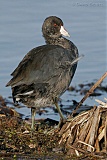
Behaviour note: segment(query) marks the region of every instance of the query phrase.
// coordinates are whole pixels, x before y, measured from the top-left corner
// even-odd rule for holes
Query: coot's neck
[[[61,36],[62,37],[55,38],[51,37],[53,38],[49,37],[46,37],[44,36],[46,44],[49,45],[57,45],[61,46],[66,49],[70,51],[71,52],[68,52],[70,57],[71,57],[72,60],[72,57],[78,57],[78,51],[77,47],[73,44],[74,43],[69,40]]]
[[[71,50],[71,46],[72,42],[61,36],[57,38],[55,37],[56,38],[51,37],[53,38],[49,37],[44,37],[45,39],[46,44],[51,45],[58,45],[64,47],[62,48],[67,48],[65,49]]]

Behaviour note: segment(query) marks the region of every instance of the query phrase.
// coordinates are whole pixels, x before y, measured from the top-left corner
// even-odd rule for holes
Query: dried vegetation
[[[89,160],[91,159],[96,160],[100,159],[103,160],[107,159],[107,101],[106,97],[103,102],[99,100],[95,100],[99,103],[98,106],[93,106],[93,108],[87,111],[82,112],[75,116],[74,116],[79,107],[80,108],[83,103],[93,92],[100,84],[107,75],[107,71],[91,88],[85,95],[81,101],[78,104],[72,114],[68,117],[68,121],[64,124],[60,130],[54,130],[54,132],[49,131],[53,129],[54,125],[50,125],[50,120],[43,120],[39,121],[39,123],[35,125],[35,130],[31,136],[30,128],[30,124],[20,118],[20,115],[15,111],[6,106],[5,100],[0,96],[0,158],[4,159],[8,159],[10,156],[10,159],[19,159],[17,158],[24,159],[41,159],[41,160],[45,159],[58,160],[56,159],[63,160],[71,159],[82,160],[80,159]]]

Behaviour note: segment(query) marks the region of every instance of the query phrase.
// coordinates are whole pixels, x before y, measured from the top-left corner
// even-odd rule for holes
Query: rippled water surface
[[[37,46],[41,45],[45,43],[41,32],[41,27],[44,20],[47,16],[54,15],[58,16],[64,21],[65,27],[69,32],[71,36],[69,39],[75,43],[78,48],[80,54],[84,54],[84,58],[79,61],[78,67],[72,83],[73,86],[76,86],[81,83],[92,82],[92,81],[101,77],[107,69],[106,35],[106,0],[81,0],[75,1],[77,0],[73,0],[61,1],[63,0],[55,1],[57,0],[51,1],[47,0],[43,1],[28,0],[24,1],[21,0],[15,1],[12,0],[8,1],[1,0],[0,3],[0,93],[4,98],[8,98],[11,94],[11,89],[4,86],[9,80],[11,78],[10,73],[16,68],[18,64],[27,52],[33,48]],[[74,94],[71,92],[67,92],[62,96],[63,102],[65,105],[74,98],[77,102],[81,100],[82,96]],[[30,110],[27,108],[23,108],[21,109],[16,109],[20,112],[26,115],[30,115]],[[89,98],[87,101],[91,104],[97,103],[94,100]],[[107,95],[105,93],[98,99],[104,99],[102,98]],[[50,113],[53,112],[49,108]],[[106,79],[103,83],[106,84]]]

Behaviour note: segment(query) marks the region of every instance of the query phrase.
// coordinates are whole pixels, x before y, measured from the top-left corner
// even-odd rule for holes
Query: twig
[[[92,146],[91,145],[79,140],[78,142],[79,142],[87,146],[88,146],[93,149],[94,152],[95,148]]]
[[[107,108],[107,101],[106,103],[101,101],[102,100],[95,99],[95,101],[99,103],[101,107],[106,108]],[[105,100],[107,99],[105,98],[104,98]]]
[[[104,135],[105,141],[105,149],[107,153],[107,117],[106,115],[105,127],[105,137]]]
[[[84,155],[91,156],[94,158],[94,157],[99,158],[103,158],[103,156],[99,155],[98,155],[94,152],[90,152],[80,148],[74,146],[69,144],[68,142],[67,144],[68,148],[70,148],[78,151],[84,154]]]
[[[94,113],[92,123],[90,130],[91,132],[90,133],[90,137],[88,143],[89,144],[93,146],[94,146],[94,143],[97,136],[99,123],[101,115],[100,112],[100,107],[97,107],[96,111]],[[89,147],[86,148],[88,149],[86,150],[91,151],[91,148]]]
[[[71,117],[73,117],[73,116],[82,104],[89,96],[89,95],[93,93],[93,92],[98,86],[106,77],[107,76],[107,72],[105,72],[105,74],[94,84],[86,94],[79,103],[76,107],[74,111],[72,112]]]
[[[102,141],[100,140],[104,137],[105,129],[104,127],[103,129],[99,135],[98,136],[98,141]]]

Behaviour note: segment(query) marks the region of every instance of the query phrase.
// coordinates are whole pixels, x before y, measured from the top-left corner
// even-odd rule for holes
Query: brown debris
[[[107,99],[105,98],[106,103],[98,100],[96,101],[101,104],[98,106],[94,106],[91,110],[83,112],[78,115],[74,117],[70,116],[72,118],[65,124],[64,124],[59,133],[61,137],[59,144],[64,144],[70,155],[75,153],[79,157],[81,153],[87,155],[91,155],[89,156],[100,158],[105,158],[100,154],[104,152],[107,159]],[[80,102],[74,111],[72,115],[74,114],[81,105],[86,99],[102,81],[107,75],[107,71],[91,88],[86,94]]]
[[[60,144],[64,143],[66,147],[68,150],[72,148],[73,149],[78,151],[79,153],[84,152],[90,154],[92,154],[96,156],[96,152],[103,152],[107,153],[107,108],[105,108],[105,110],[100,106],[96,107],[94,107],[94,108],[86,112],[84,112],[75,117],[71,119],[71,121],[66,123],[62,128],[60,131],[61,139],[60,138],[59,144]],[[106,113],[106,117],[105,123],[102,123],[102,121],[103,117]],[[100,157],[99,155],[98,157]]]
[[[0,158],[12,157],[12,158],[26,159],[24,158],[30,159],[31,157],[37,159],[51,159],[64,159],[74,159],[79,160],[83,159],[86,160],[90,159],[97,160],[103,160],[107,159],[107,100],[105,97],[105,103],[99,100],[95,100],[100,104],[98,106],[94,106],[92,109],[83,112],[72,118],[63,125],[60,131],[56,131],[51,132],[54,126],[51,125],[44,120],[39,123],[35,124],[35,130],[31,136],[30,128],[30,124],[20,119],[16,112],[12,109],[6,106],[5,100],[0,96]],[[81,104],[82,104],[87,97],[95,90],[95,84],[91,91],[86,94],[84,99]],[[107,76],[107,71],[106,73],[103,78]],[[101,83],[102,79],[100,79],[99,84]],[[50,122],[50,118],[48,121]],[[98,83],[96,86],[97,87]]]

